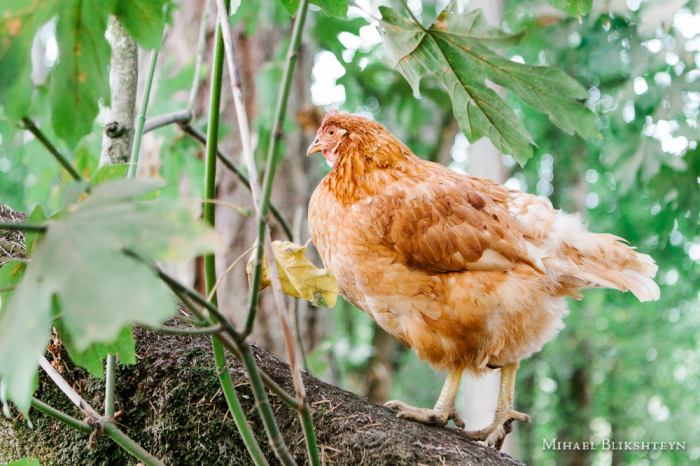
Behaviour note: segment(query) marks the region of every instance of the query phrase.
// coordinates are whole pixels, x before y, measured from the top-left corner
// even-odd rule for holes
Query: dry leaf
[[[333,307],[337,301],[338,291],[337,281],[330,270],[317,268],[312,262],[303,256],[308,248],[292,242],[273,241],[272,246],[282,287],[282,291],[286,294],[294,297],[306,299],[316,306]],[[271,285],[267,262],[264,258],[261,285],[261,290]],[[253,269],[255,251],[246,266],[250,281]]]

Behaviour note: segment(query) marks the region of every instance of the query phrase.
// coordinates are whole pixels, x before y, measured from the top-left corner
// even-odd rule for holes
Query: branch
[[[88,424],[78,420],[60,411],[55,409],[39,400],[33,397],[31,402],[31,406],[60,421],[67,425],[87,434],[91,434],[93,432],[93,428]]]
[[[190,110],[181,110],[149,119],[145,123],[143,129],[144,134],[164,126],[175,123],[181,125],[187,125],[193,120],[193,116]]]
[[[82,181],[82,177],[79,173],[67,159],[66,157],[61,154],[58,150],[29,117],[25,117],[21,120],[25,129],[31,132],[44,146],[54,157],[68,172],[72,176],[75,181]]]

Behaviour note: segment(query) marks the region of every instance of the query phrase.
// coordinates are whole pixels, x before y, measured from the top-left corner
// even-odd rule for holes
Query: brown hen
[[[514,420],[529,422],[530,417],[513,409],[514,376],[520,360],[540,350],[563,327],[562,318],[567,314],[565,296],[581,299],[581,288],[601,287],[633,292],[641,301],[658,300],[660,291],[653,279],[658,268],[650,256],[636,252],[614,235],[589,233],[578,216],[555,210],[547,199],[512,190],[488,180],[463,175],[438,164],[421,160],[380,124],[366,118],[330,111],[306,154],[321,152],[334,166],[314,192],[309,205],[309,228],[312,239],[326,267],[334,271],[342,296],[369,315],[377,324],[432,365],[449,373],[434,409],[416,408],[394,400],[386,404],[399,410],[399,416],[443,427],[452,418],[459,427],[465,427],[453,403],[464,370],[477,375],[500,367],[501,373],[499,400],[493,423],[483,430],[464,434],[499,449]]]

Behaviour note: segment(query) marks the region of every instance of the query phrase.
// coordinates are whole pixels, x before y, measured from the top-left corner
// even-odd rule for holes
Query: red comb
[[[340,113],[339,112],[337,109],[332,109],[328,111],[322,122],[322,125],[331,117]]]

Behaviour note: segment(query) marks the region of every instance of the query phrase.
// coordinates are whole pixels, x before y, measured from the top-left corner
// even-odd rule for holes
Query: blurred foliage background
[[[662,465],[695,464],[700,460],[700,239],[700,157],[698,119],[700,104],[700,0],[595,0],[591,12],[579,20],[557,10],[544,0],[493,0],[499,6],[500,26],[508,32],[526,31],[520,46],[506,52],[510,60],[560,67],[588,88],[587,106],[596,113],[600,139],[587,140],[565,134],[541,114],[511,94],[504,94],[537,143],[534,157],[522,168],[507,156],[493,156],[488,163],[501,165],[507,186],[549,197],[556,208],[582,212],[592,231],[617,234],[658,261],[661,301],[641,304],[630,295],[590,289],[582,302],[571,302],[565,330],[539,354],[521,364],[516,391],[516,408],[531,415],[534,423],[519,426],[510,452],[528,464]],[[364,0],[348,10],[348,20],[313,13],[304,41],[304,55],[298,71],[312,101],[293,105],[298,113],[289,117],[286,132],[306,135],[307,145],[320,115],[331,107],[368,116],[384,124],[419,155],[467,173],[482,153],[469,144],[455,123],[448,94],[437,79],[428,77],[421,82],[421,99],[415,99],[405,79],[382,63],[383,50],[375,27],[378,5],[391,3]],[[381,402],[396,397],[416,406],[433,406],[444,379],[385,334],[363,313],[341,300],[333,310],[309,310],[298,323],[305,343],[307,368],[324,379]],[[0,202],[27,213],[40,203],[49,214],[56,210],[70,178],[28,133],[5,123],[0,105]],[[201,198],[203,171],[199,146],[174,127],[165,127],[149,141],[150,174],[169,181],[164,194],[181,192],[192,198]],[[247,57],[257,65],[244,83],[254,100],[252,112],[258,142],[267,139],[287,36],[282,34],[269,41],[267,55]],[[148,114],[163,114],[183,107],[194,69],[193,51],[168,50],[159,64],[159,82]],[[98,164],[103,121],[96,119],[95,130],[70,151],[53,136],[48,113],[46,73],[32,76],[39,87],[30,111],[43,130],[85,175],[93,172]],[[244,1],[232,19],[241,40],[253,41],[260,30],[290,29],[291,21],[277,0]],[[543,439],[560,441],[685,442],[685,450],[565,452],[543,450]],[[298,209],[286,208],[287,218],[303,217],[310,193],[328,168],[319,157],[297,182],[310,185],[307,193],[293,198]],[[58,61],[52,22],[42,28],[35,42],[42,66],[48,70]],[[407,4],[425,25],[432,23],[447,1],[411,0]],[[288,140],[283,149],[287,164],[299,165],[304,153]],[[255,149],[261,158],[266,149],[262,141]],[[189,13],[185,1],[175,15]]]

